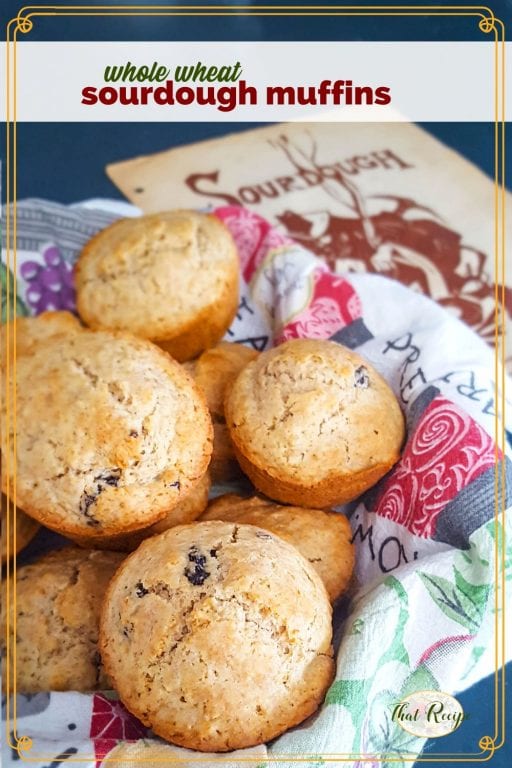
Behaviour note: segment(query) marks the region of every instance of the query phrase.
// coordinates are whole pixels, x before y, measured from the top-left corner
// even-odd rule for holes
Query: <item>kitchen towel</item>
[[[503,413],[493,351],[473,331],[433,301],[392,280],[373,274],[335,275],[319,257],[281,233],[258,214],[238,206],[224,206],[213,211],[232,232],[241,258],[241,297],[237,315],[225,338],[262,350],[284,340],[299,337],[332,339],[364,355],[390,383],[404,411],[408,432],[401,459],[391,472],[364,496],[342,510],[349,516],[356,548],[356,584],[350,598],[334,616],[337,675],[318,713],[271,744],[231,755],[206,756],[163,743],[130,715],[112,692],[87,694],[50,692],[17,697],[17,720],[10,723],[11,741],[36,767],[50,766],[56,760],[99,767],[113,758],[128,766],[173,762],[241,765],[245,757],[258,766],[282,766],[301,757],[311,766],[337,756],[341,765],[384,764],[415,758],[426,740],[406,732],[392,716],[395,705],[411,692],[429,689],[455,694],[493,671],[510,649],[495,648],[496,626],[505,619],[501,614],[502,585],[509,587],[512,570],[510,543],[501,558],[507,526],[502,510],[512,504],[512,466],[501,437]],[[2,318],[5,322],[7,290],[18,314],[35,314],[50,309],[74,309],[73,263],[86,240],[121,215],[137,215],[137,209],[101,201],[69,207],[34,199],[17,203],[17,293],[5,262],[6,224],[12,232],[11,210],[3,213]],[[481,752],[480,735],[464,722],[473,754]],[[4,744],[6,765],[14,764],[19,755]]]

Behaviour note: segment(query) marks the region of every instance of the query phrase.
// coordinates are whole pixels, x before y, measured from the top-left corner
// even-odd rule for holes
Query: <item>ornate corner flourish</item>
[[[481,31],[486,34],[496,30],[496,18],[491,9],[487,9],[489,16],[483,16],[480,20],[478,25],[480,30]],[[487,736],[482,738],[488,738]]]
[[[22,8],[19,12],[17,17],[12,20],[15,24],[14,29],[14,33],[19,32],[26,34],[31,31],[33,27],[33,23],[32,19],[28,16],[24,16],[23,13],[29,9]]]
[[[15,737],[15,748],[17,752],[20,759],[23,759],[25,753],[29,752],[32,748],[33,744],[31,737],[24,735],[17,737]]]
[[[493,756],[496,749],[495,739],[491,737],[486,735],[481,738],[478,743],[481,750],[485,752],[491,753],[486,758],[486,760],[490,760]]]

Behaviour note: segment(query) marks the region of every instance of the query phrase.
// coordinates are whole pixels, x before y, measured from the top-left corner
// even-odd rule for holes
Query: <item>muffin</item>
[[[49,691],[88,691],[111,687],[105,673],[98,651],[98,627],[101,602],[109,581],[124,557],[120,553],[89,551],[67,548],[50,554],[33,564],[17,569],[16,592],[16,604],[10,602],[10,625],[12,630],[16,608],[16,687],[18,692],[28,694]],[[5,670],[6,605],[2,600],[2,679],[6,681]]]
[[[14,337],[14,323],[10,322],[10,338],[12,343],[16,342],[16,355],[29,354],[39,345],[49,339],[55,338],[77,333],[83,330],[78,318],[66,311],[48,311],[36,316],[16,318],[16,333]],[[2,361],[6,353],[7,325],[1,325]]]
[[[280,502],[315,508],[330,507],[350,501],[372,486],[398,461],[404,437],[404,419],[397,400],[389,386],[370,364],[357,354],[335,342],[303,339],[290,341],[263,353],[240,373],[226,399],[225,415],[237,458],[243,470],[262,493]]]
[[[185,364],[192,374],[195,381],[205,395],[212,419],[214,432],[213,452],[210,467],[210,471],[213,483],[223,483],[239,479],[242,473],[239,465],[235,457],[233,447],[225,421],[224,408],[224,401],[226,393],[242,369],[259,354],[256,350],[238,343],[222,342],[215,347],[206,351],[196,360]]]
[[[40,527],[38,523],[28,516],[20,509],[16,507],[15,514],[15,526],[16,532],[15,551],[17,555],[34,537]],[[6,496],[2,493],[1,504],[1,545],[0,549],[1,559],[3,565],[7,560],[7,527],[6,523],[7,507],[8,500]],[[13,557],[14,540],[11,533],[9,545],[9,557]]]
[[[87,243],[79,257],[75,270],[78,312],[83,321],[93,329],[124,330],[157,343],[179,361],[191,359],[220,340],[230,325],[238,307],[239,260],[235,244],[226,226],[213,215],[181,210],[119,220],[100,232]]]
[[[181,748],[154,738],[143,739],[111,742],[115,745],[103,760],[106,767],[110,763],[121,768],[160,768],[173,764],[178,768],[198,768],[198,765],[205,764],[207,755],[203,755],[206,759],[199,761],[196,755]],[[264,745],[247,750],[234,752],[223,758],[221,762],[221,768],[240,768],[245,765],[263,768],[267,764],[267,753]],[[212,763],[218,762],[212,759]]]
[[[281,506],[270,501],[256,496],[245,498],[235,494],[225,494],[211,502],[199,521],[213,520],[254,525],[269,531],[297,548],[300,553],[310,562],[324,583],[332,603],[345,592],[349,584],[354,566],[354,547],[351,541],[352,535],[349,523],[345,516],[337,513],[291,506]]]
[[[194,521],[203,513],[207,506],[210,487],[211,483],[209,473],[207,472],[181,501],[161,520],[149,527],[135,532],[113,536],[108,536],[94,539],[94,548],[108,549],[116,551],[129,552],[137,548],[143,540],[176,526]],[[79,537],[73,536],[72,540],[81,546],[90,547],[90,539],[86,537]]]
[[[107,591],[100,624],[100,649],[105,667],[126,707],[156,734],[180,746],[203,751],[226,751],[266,742],[308,717],[318,708],[333,677],[331,609],[323,583],[311,565],[291,545],[257,527],[212,521],[177,527],[142,543],[120,568]]]
[[[16,424],[17,428],[16,483],[17,500],[24,511],[46,526],[66,536],[88,537],[93,547],[95,537],[115,536],[148,527],[167,516],[205,474],[211,455],[212,425],[204,398],[182,367],[152,343],[121,333],[84,331],[78,334],[48,340],[28,356],[22,355],[17,362]],[[13,427],[10,423],[10,433],[2,429],[2,453],[10,452],[10,478],[3,474],[4,490],[14,485]]]
[[[198,358],[189,365],[193,366],[191,371],[194,379],[205,395],[207,404],[213,419],[214,420],[224,421],[224,400],[227,391],[243,368],[258,357],[259,353],[252,348],[239,343],[221,342],[216,346],[206,351]]]

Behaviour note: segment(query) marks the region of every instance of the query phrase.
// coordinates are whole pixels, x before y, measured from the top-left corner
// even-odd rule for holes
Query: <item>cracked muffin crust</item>
[[[282,506],[263,498],[256,496],[245,498],[236,494],[226,494],[213,500],[199,521],[216,520],[253,525],[267,530],[291,544],[311,563],[324,583],[330,599],[332,603],[345,592],[351,580],[355,557],[354,546],[351,542],[352,534],[349,522],[345,516],[338,513],[292,506]]]
[[[225,422],[224,403],[227,390],[231,387],[238,375],[244,367],[258,356],[259,352],[251,348],[238,343],[222,342],[211,349],[207,350],[194,361],[186,364],[196,383],[205,395],[212,419],[214,432],[213,450],[210,471],[213,483],[222,483],[232,481],[240,478],[242,473],[235,456],[228,429]]]
[[[164,518],[205,474],[211,453],[212,426],[204,398],[183,368],[155,345],[127,334],[84,331],[78,334],[48,340],[28,356],[21,356],[17,363],[16,438],[16,499],[24,511],[48,527],[68,536],[88,537],[94,545],[94,539],[142,529]],[[2,429],[2,453],[11,450],[9,467],[14,468],[13,427],[10,423],[10,435]]]
[[[70,547],[47,555],[35,563],[17,569],[16,600],[16,681],[18,693],[32,693],[50,691],[88,691],[111,687],[105,673],[97,648],[101,602],[108,583],[124,556],[119,553],[82,550]],[[2,679],[5,680],[5,645],[6,607],[2,600]],[[11,628],[14,617],[14,606],[11,600]]]
[[[94,547],[116,551],[129,552],[137,548],[142,541],[152,536],[156,535],[173,527],[195,521],[204,511],[208,504],[208,497],[211,484],[209,472],[206,472],[175,508],[170,511],[164,518],[151,526],[142,530],[116,536],[94,538]],[[81,546],[90,547],[90,539],[73,536],[72,540]]]
[[[16,506],[15,517],[16,539],[16,553],[20,552],[34,537],[40,528],[39,524]],[[1,544],[0,551],[2,564],[7,561],[7,528],[6,521],[7,497],[2,493],[1,502]],[[9,549],[9,556],[13,557],[13,538],[11,538]]]
[[[78,312],[83,321],[92,328],[124,330],[156,342],[179,361],[191,359],[220,340],[231,323],[238,305],[239,259],[234,242],[228,229],[215,216],[192,211],[178,210],[119,220],[100,232],[86,244],[76,264],[75,273]]]
[[[371,365],[357,354],[335,342],[303,339],[290,341],[262,353],[240,373],[226,399],[225,410],[227,423],[239,463],[258,490],[277,501],[316,508],[333,506],[350,501],[372,486],[398,461],[404,437],[404,419],[397,400],[390,387]]]
[[[63,311],[47,311],[36,316],[16,318],[16,333],[14,337],[14,323],[11,324],[11,342],[16,341],[16,355],[29,354],[42,343],[48,340],[81,332],[83,329],[77,317],[70,312],[62,310]],[[1,334],[2,362],[4,359],[6,347],[7,325],[1,325]]]
[[[177,527],[142,543],[118,570],[105,596],[100,625],[100,649],[105,667],[126,707],[159,735],[177,745],[204,751],[226,751],[266,742],[308,717],[317,709],[333,677],[331,609],[325,588],[314,569],[293,547],[267,531],[251,526],[212,521]]]

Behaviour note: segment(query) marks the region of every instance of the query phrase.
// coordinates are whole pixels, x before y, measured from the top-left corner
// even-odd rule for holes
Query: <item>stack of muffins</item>
[[[238,306],[239,260],[230,232],[213,216],[183,210],[118,221],[94,237],[85,247],[75,267],[79,319],[63,311],[17,320],[16,381],[11,367],[2,366],[2,386],[16,392],[16,418],[5,419],[2,431],[3,488],[29,517],[18,510],[16,520],[31,537],[42,524],[75,543],[17,570],[16,689],[21,692],[115,688],[127,708],[155,733],[180,746],[207,751],[227,751],[268,741],[314,713],[333,679],[332,605],[345,593],[351,581],[354,557],[348,520],[329,508],[354,499],[381,478],[397,461],[404,436],[403,416],[391,389],[367,361],[334,342],[297,339],[260,354],[240,345],[221,342]],[[211,481],[216,488],[244,477],[251,495],[225,494],[208,503]]]

